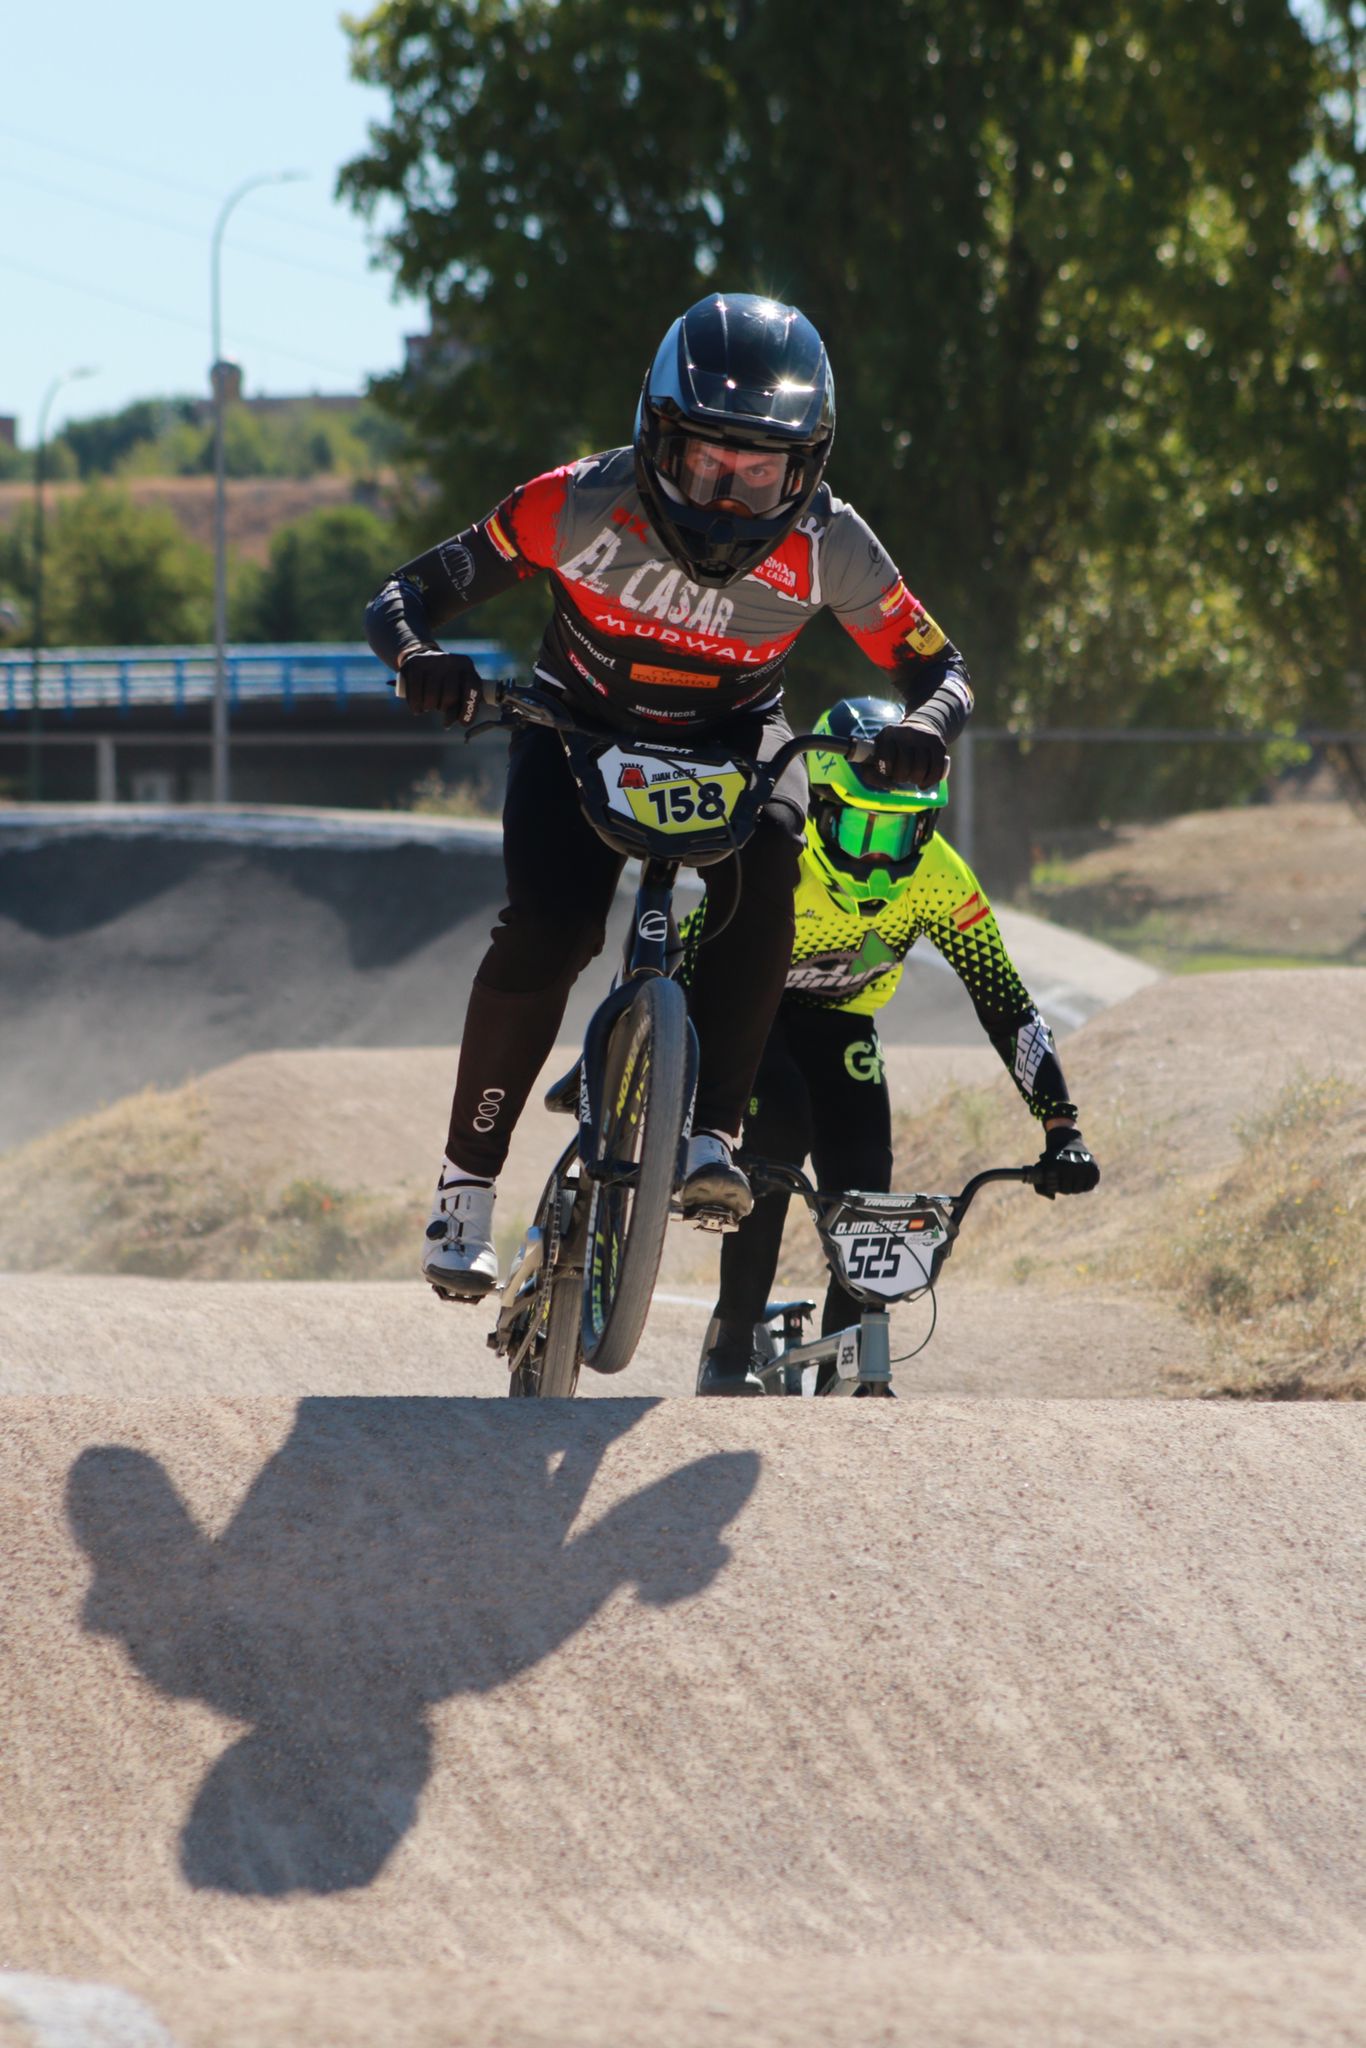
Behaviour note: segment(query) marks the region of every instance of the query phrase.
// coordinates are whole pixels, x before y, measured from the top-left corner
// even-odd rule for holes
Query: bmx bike
[[[958,1195],[846,1193],[822,1194],[799,1168],[749,1160],[744,1163],[755,1193],[782,1192],[799,1196],[806,1204],[832,1273],[863,1306],[859,1323],[821,1337],[804,1339],[803,1326],[816,1309],[814,1300],[771,1302],[754,1328],[755,1361],[751,1369],[767,1394],[807,1397],[892,1397],[890,1306],[930,1296],[976,1194],[990,1182],[1036,1183],[1038,1166],[988,1169],[971,1178]],[[704,1340],[704,1357],[716,1341],[717,1326],[713,1317]]]
[[[499,715],[470,730],[524,723],[558,732],[588,823],[613,850],[642,864],[619,975],[588,1023],[580,1058],[544,1098],[549,1108],[575,1115],[577,1129],[552,1168],[505,1287],[490,1347],[507,1359],[513,1398],[572,1396],[582,1364],[603,1375],[621,1372],[633,1357],[649,1309],[666,1229],[685,1166],[698,1070],[698,1042],[676,974],[683,955],[672,904],[680,867],[709,868],[743,847],[786,767],[807,751],[836,752],[860,765],[873,757],[871,742],[828,735],[795,735],[766,763],[673,740],[664,743],[581,724],[559,699],[516,681],[485,682],[484,699]],[[711,1229],[728,1227],[730,1216],[703,1210],[690,1219]],[[727,921],[722,903],[709,916],[713,934]]]

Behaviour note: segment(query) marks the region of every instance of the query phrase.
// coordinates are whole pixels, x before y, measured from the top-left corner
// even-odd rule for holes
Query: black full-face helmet
[[[691,578],[704,585],[726,586],[759,565],[793,528],[821,483],[833,439],[835,414],[833,378],[821,337],[797,309],[758,296],[715,294],[697,303],[670,327],[643,384],[634,431],[637,485],[659,539]]]

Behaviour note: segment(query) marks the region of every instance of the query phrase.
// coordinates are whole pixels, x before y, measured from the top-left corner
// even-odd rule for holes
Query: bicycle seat
[[[579,1106],[582,1058],[576,1060],[570,1070],[547,1090],[544,1099],[544,1105],[549,1111],[577,1115]]]
[[[782,1302],[770,1302],[766,1304],[761,1320],[766,1323],[791,1315],[804,1319],[815,1312],[816,1302],[808,1300]]]

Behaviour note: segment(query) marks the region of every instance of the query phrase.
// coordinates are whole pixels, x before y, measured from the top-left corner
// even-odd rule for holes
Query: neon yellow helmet
[[[870,906],[894,899],[911,880],[936,826],[936,813],[948,803],[947,778],[930,790],[878,788],[840,754],[812,753],[806,757],[812,797],[806,833],[807,848],[833,891],[853,907]],[[845,698],[823,713],[812,728],[814,733],[874,740],[885,727],[901,722],[905,707],[875,698]]]

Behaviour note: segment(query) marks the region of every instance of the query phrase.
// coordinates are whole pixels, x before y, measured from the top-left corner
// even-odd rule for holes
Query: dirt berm
[[[275,2043],[1013,2043],[1359,2042],[1366,1996],[1366,1744],[1363,1721],[1365,1435],[1356,1407],[935,1400],[912,1404],[511,1403],[409,1398],[128,1404],[90,1397],[4,1404],[3,1597],[7,1721],[0,1954],[27,1974],[0,1982],[8,2042],[117,2037],[44,2033],[34,1976],[123,1986],[186,2048]]]
[[[503,895],[500,833],[495,825],[393,814],[185,810],[78,806],[0,810],[0,1025],[6,1056],[0,1067],[0,1146],[7,1147],[148,1084],[174,1085],[248,1052],[301,1047],[452,1045],[460,1035],[469,985]],[[1055,1027],[1065,1030],[1156,978],[1143,964],[1030,916],[1006,913],[1017,963]],[[919,948],[883,1021],[888,1042],[976,1044],[981,1037],[965,993],[930,948]],[[611,975],[606,959],[582,978],[571,999],[564,1035],[578,1036]],[[609,937],[609,958],[619,946],[626,906],[622,900]]]

